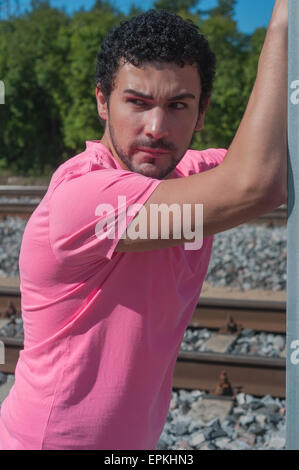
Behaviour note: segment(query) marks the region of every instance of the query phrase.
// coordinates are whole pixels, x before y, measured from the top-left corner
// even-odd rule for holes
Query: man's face
[[[101,143],[107,146],[123,168],[153,178],[160,179],[172,177],[173,170],[189,148],[194,131],[200,129],[203,124],[204,113],[199,117],[199,103],[201,91],[201,86],[199,74],[195,65],[186,65],[182,68],[174,63],[149,62],[139,67],[126,63],[120,66],[115,82],[115,86],[110,96],[109,106],[100,90],[96,90],[99,114],[106,122],[106,129]]]

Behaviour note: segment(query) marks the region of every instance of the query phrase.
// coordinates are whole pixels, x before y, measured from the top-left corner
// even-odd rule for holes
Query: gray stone
[[[207,450],[211,450],[211,449],[208,444],[203,445],[202,448],[201,446],[199,450],[202,451]]]
[[[216,443],[218,448],[223,448],[230,442],[230,438],[228,437],[218,437],[220,438],[216,439]]]
[[[247,426],[253,423],[254,421],[254,416],[250,415],[244,415],[246,416],[241,416],[239,421],[241,426]]]
[[[231,426],[225,425],[225,422],[222,426],[222,428],[231,439],[235,439],[233,438],[237,437],[237,433]]]
[[[246,443],[249,447],[253,447],[253,446],[255,443],[256,438],[255,435],[247,433],[241,433],[243,434],[239,436],[239,440],[240,440]]]
[[[196,399],[197,398],[193,395],[189,393],[184,390],[180,390],[179,395],[179,400],[185,402],[189,404],[193,403]]]
[[[176,421],[173,424],[173,428],[176,435],[182,435],[186,433],[191,422],[191,417],[185,416],[183,417],[178,417]]]
[[[255,445],[259,447],[264,447],[266,440],[265,442],[265,437],[262,435],[258,435],[256,436],[255,437]]]
[[[250,408],[253,410],[257,410],[261,408],[264,408],[264,404],[259,400],[255,400],[250,403]]]
[[[228,285],[232,288],[237,288],[243,291],[254,288],[274,291],[286,289],[286,242],[287,234],[286,227],[277,227],[257,226],[246,224],[243,225],[215,235],[214,240],[213,250],[206,280],[213,285]],[[228,262],[223,262],[223,253],[227,255]]]
[[[202,421],[205,425],[213,419],[218,418],[221,424],[223,423],[232,406],[232,400],[217,400],[203,399],[192,403],[191,408],[189,415],[196,421]]]
[[[241,331],[241,334],[239,334],[243,337],[251,338],[252,337],[255,335],[255,331],[253,329],[245,328]]]
[[[210,439],[216,439],[222,437],[227,437],[227,433],[222,429],[217,429],[219,430],[213,430],[210,435]]]
[[[205,440],[210,441],[211,441],[211,439],[212,429],[210,428],[204,428],[203,431],[203,435],[204,433]]]
[[[282,351],[285,346],[285,338],[281,335],[276,335],[273,342],[273,347],[278,349]]]
[[[280,414],[279,416],[279,413],[275,413],[269,412],[267,415],[269,422],[270,422],[275,425],[276,425],[280,422],[282,418]]]
[[[233,410],[233,414],[237,416],[244,415],[246,414],[246,410],[240,407],[234,407]]]
[[[275,449],[279,449],[283,448],[286,444],[286,439],[280,436],[274,435],[272,435],[269,442],[268,447],[271,448]]]
[[[202,427],[201,423],[196,422],[198,421],[192,420],[188,428],[188,430],[189,434],[193,434],[194,432],[199,431]]]
[[[226,419],[222,425],[222,426],[226,425],[224,426],[234,426],[238,421],[238,419],[239,415],[235,416],[230,414],[231,415],[228,415]]]
[[[182,415],[186,415],[189,412],[190,408],[191,408],[189,403],[182,403],[180,406],[180,412]]]
[[[255,399],[252,395],[248,394],[246,394],[245,399],[247,404],[250,404],[255,401]]]
[[[239,439],[238,439],[233,442],[230,442],[225,445],[225,449],[228,450],[247,450],[251,447],[243,441]]]
[[[263,427],[259,424],[257,423],[253,423],[249,426],[248,431],[249,432],[256,435],[263,434],[265,431]]]
[[[175,409],[178,405],[178,399],[176,395],[174,398],[173,396],[170,402],[170,408],[171,410]]]
[[[270,396],[272,395],[267,395],[261,398],[261,402],[263,402],[265,406],[269,407],[269,406],[274,404],[274,405],[276,404],[275,400]]]
[[[212,428],[213,430],[217,430],[217,429],[221,428],[221,424],[219,418],[214,418],[206,424],[206,426]]]
[[[267,416],[262,414],[258,414],[260,415],[256,415],[255,418],[256,421],[263,429],[267,421]]]
[[[273,401],[274,402],[268,403],[266,407],[267,407],[267,411],[271,413],[275,413],[279,411],[280,407],[277,403]]]
[[[239,405],[242,405],[246,403],[246,398],[244,393],[238,393],[236,397],[236,399]]]
[[[216,444],[214,442],[210,442],[209,444],[208,442],[208,446],[210,450],[216,450],[218,449]]]
[[[6,318],[0,318],[0,329],[8,324],[9,324],[9,320]]]
[[[210,337],[205,344],[205,350],[220,353],[224,353],[226,352],[228,347],[236,340],[236,335],[226,334],[228,335],[214,333],[215,334]]]
[[[1,328],[0,332],[0,336],[9,337],[13,337],[15,334],[15,328],[14,324],[13,324],[9,322],[4,326]]]
[[[202,396],[204,395],[204,393],[198,390],[194,390],[190,392],[191,395],[196,399],[197,399]]]
[[[189,444],[187,440],[183,440],[178,442],[171,448],[174,450],[193,450],[193,449]]]
[[[189,441],[192,447],[196,447],[200,445],[205,441],[205,437],[203,433],[199,433],[194,435],[189,439]]]

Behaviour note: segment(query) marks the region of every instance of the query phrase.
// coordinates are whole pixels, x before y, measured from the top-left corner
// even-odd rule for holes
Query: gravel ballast
[[[206,396],[205,392],[199,390],[189,391],[182,389],[173,390],[169,410],[165,424],[157,445],[156,450],[285,450],[286,427],[285,418],[285,400],[273,398],[269,395],[259,398],[241,392],[232,400],[212,399]],[[0,412],[2,403],[14,382],[14,374],[4,374],[0,372]]]
[[[242,291],[253,289],[280,291],[286,290],[286,249],[287,231],[285,226],[272,228],[265,225],[255,225],[245,224],[233,229],[215,235],[212,253],[206,279],[212,286],[219,287],[237,288]],[[19,274],[18,261],[22,237],[27,222],[19,218],[7,217],[0,221],[0,275],[4,277],[15,276]]]
[[[173,391],[170,407],[165,425],[156,449],[165,450],[169,449],[200,450],[281,450],[285,449],[286,426],[285,421],[285,400],[273,398],[269,395],[259,398],[243,393],[239,393],[229,406],[229,413],[222,412],[223,408],[217,409],[221,400],[206,400],[204,392],[197,390],[190,392],[182,389]],[[199,406],[204,402],[211,401],[210,409],[206,414],[206,407]]]

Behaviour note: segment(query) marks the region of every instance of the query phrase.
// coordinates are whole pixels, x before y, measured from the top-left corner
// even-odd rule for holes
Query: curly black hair
[[[102,92],[109,103],[109,97],[114,87],[116,75],[122,59],[131,63],[136,66],[152,61],[173,62],[182,67],[186,64],[192,64],[196,63],[201,80],[202,91],[199,106],[199,112],[203,110],[209,97],[210,97],[215,76],[216,59],[205,37],[199,33],[199,28],[190,20],[184,20],[179,16],[166,10],[150,10],[121,23],[107,34],[97,55],[97,61],[95,81],[96,86],[100,86]]]

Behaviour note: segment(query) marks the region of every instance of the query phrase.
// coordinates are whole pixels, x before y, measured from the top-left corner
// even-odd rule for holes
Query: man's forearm
[[[244,178],[244,184],[252,186],[252,191],[264,191],[272,197],[286,197],[287,189],[287,78],[288,68],[287,64],[288,48],[287,0],[277,0],[273,12],[259,61],[257,77],[247,108],[236,135],[229,149],[226,159],[226,164],[233,164],[236,172]]]

